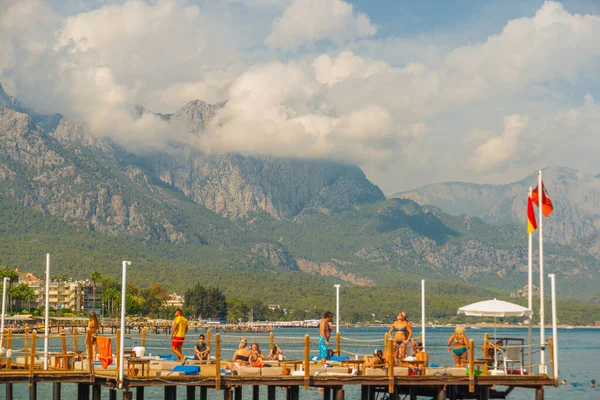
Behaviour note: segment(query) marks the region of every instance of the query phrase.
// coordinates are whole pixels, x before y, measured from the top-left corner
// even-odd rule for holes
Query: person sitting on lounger
[[[232,371],[236,371],[239,367],[248,367],[252,363],[256,361],[251,350],[247,348],[247,340],[244,336],[240,342],[238,349],[234,352],[231,363],[227,363],[226,369],[228,369]]]
[[[415,356],[415,361],[422,362],[422,364],[418,364],[416,368],[412,371],[418,375],[423,375],[426,367],[428,367],[428,354],[423,351],[423,347],[422,343],[414,340],[412,342],[413,349],[415,350],[414,358]]]
[[[386,361],[383,355],[383,351],[381,350],[376,350],[376,351],[371,359],[367,356],[364,357],[364,365],[373,368],[383,368],[386,362]]]
[[[452,351],[456,366],[462,366],[462,363],[468,359],[468,349],[467,347],[468,339],[464,332],[465,332],[465,327],[459,326],[455,328],[455,333],[449,338],[448,343],[448,352]],[[454,343],[454,348],[451,350],[452,343]]]
[[[268,357],[267,355],[267,359],[272,361],[285,359],[284,358],[282,349],[275,344],[274,344],[270,351]]]

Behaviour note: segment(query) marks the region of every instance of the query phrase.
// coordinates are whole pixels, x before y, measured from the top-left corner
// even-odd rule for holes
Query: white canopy
[[[495,299],[469,304],[458,309],[459,314],[464,314],[468,316],[478,316],[482,317],[486,316],[493,317],[528,316],[532,315],[532,311],[525,307],[512,303]]]

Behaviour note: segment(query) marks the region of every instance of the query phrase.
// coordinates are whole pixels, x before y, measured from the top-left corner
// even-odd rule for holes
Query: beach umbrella
[[[496,341],[496,317],[509,317],[514,316],[518,317],[529,316],[532,314],[532,310],[528,308],[512,303],[495,299],[483,301],[470,304],[459,308],[457,312],[459,314],[464,314],[467,316],[494,317],[494,360],[495,370],[497,367],[497,354],[495,345]]]

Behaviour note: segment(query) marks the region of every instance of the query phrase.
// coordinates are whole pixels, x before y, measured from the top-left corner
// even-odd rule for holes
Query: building
[[[33,283],[38,281],[38,279],[36,276],[29,272],[20,272],[18,268],[15,268],[15,272],[18,276],[18,284],[28,284]]]
[[[102,285],[97,282],[96,289],[96,306],[94,311],[93,284],[89,281],[51,281],[49,287],[49,305],[56,310],[61,310],[66,308],[78,313],[83,311],[88,312],[96,311],[97,313],[101,312]],[[45,305],[45,281],[37,280],[37,281],[29,283],[29,287],[35,291],[38,308]]]
[[[183,307],[184,305],[184,300],[183,296],[178,295],[175,293],[171,293],[165,303],[166,308],[172,306],[177,307]]]

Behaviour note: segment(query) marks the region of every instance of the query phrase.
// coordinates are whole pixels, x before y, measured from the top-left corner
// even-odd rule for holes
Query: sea
[[[583,400],[600,399],[600,387],[591,388],[589,382],[593,379],[600,383],[600,330],[592,328],[558,328],[559,379],[568,381],[566,385],[545,388],[545,400],[564,399]],[[351,358],[360,358],[382,348],[383,338],[387,328],[383,327],[376,328],[357,327],[355,328],[344,328],[340,331],[343,354]],[[275,341],[283,350],[288,359],[302,359],[302,340],[307,333],[311,338],[311,356],[319,354],[315,340],[318,336],[318,329],[290,328],[276,328],[274,332]],[[427,327],[426,332],[426,345],[430,362],[443,366],[453,366],[453,359],[446,346],[447,341],[454,329],[450,327]],[[242,336],[246,337],[249,343],[258,342],[264,352],[268,352],[269,335],[265,333],[222,333],[223,359],[230,359]],[[146,355],[173,355],[170,351],[170,343],[166,335],[151,335],[147,336]],[[475,339],[476,357],[480,357],[484,334],[488,333],[490,338],[494,338],[494,328],[468,328],[466,332],[469,339]],[[521,338],[527,340],[528,329],[498,326],[495,333],[497,337]],[[535,391],[531,389],[516,389],[507,397],[512,400],[535,399]],[[184,354],[193,356],[192,348],[199,333],[190,328],[184,348]],[[16,399],[29,399],[28,384],[14,384],[13,391]],[[145,388],[145,399],[164,399],[164,390],[161,388]],[[324,395],[315,388],[305,391],[301,388],[300,399],[322,399]],[[64,399],[76,398],[76,384],[62,384],[62,394]],[[50,398],[52,391],[52,384],[38,384],[38,398]],[[360,387],[346,386],[345,391],[345,399],[360,399]],[[136,334],[126,335],[126,349],[140,344],[140,337]],[[208,389],[209,399],[223,399],[223,393]],[[60,340],[50,340],[50,351],[60,351]],[[532,329],[533,343],[539,343],[539,329]],[[184,399],[186,395],[185,388],[179,387],[177,393],[179,398]],[[277,399],[286,399],[285,391],[277,389]],[[243,394],[243,399],[251,399],[251,391],[248,387]],[[0,399],[5,398],[5,386],[0,384]],[[546,339],[553,334],[550,328],[545,331]],[[266,388],[261,388],[261,398],[266,398]],[[102,398],[108,398],[108,390],[102,390]],[[414,337],[419,337],[420,329],[416,327]],[[539,354],[533,354],[534,362],[539,361]],[[18,348],[20,342],[14,341],[14,348]],[[83,345],[83,339],[80,335],[80,349]],[[331,345],[336,341],[332,336]],[[383,399],[383,395],[379,394],[379,399]],[[38,341],[38,348],[43,342]],[[549,354],[548,347],[545,354]]]

